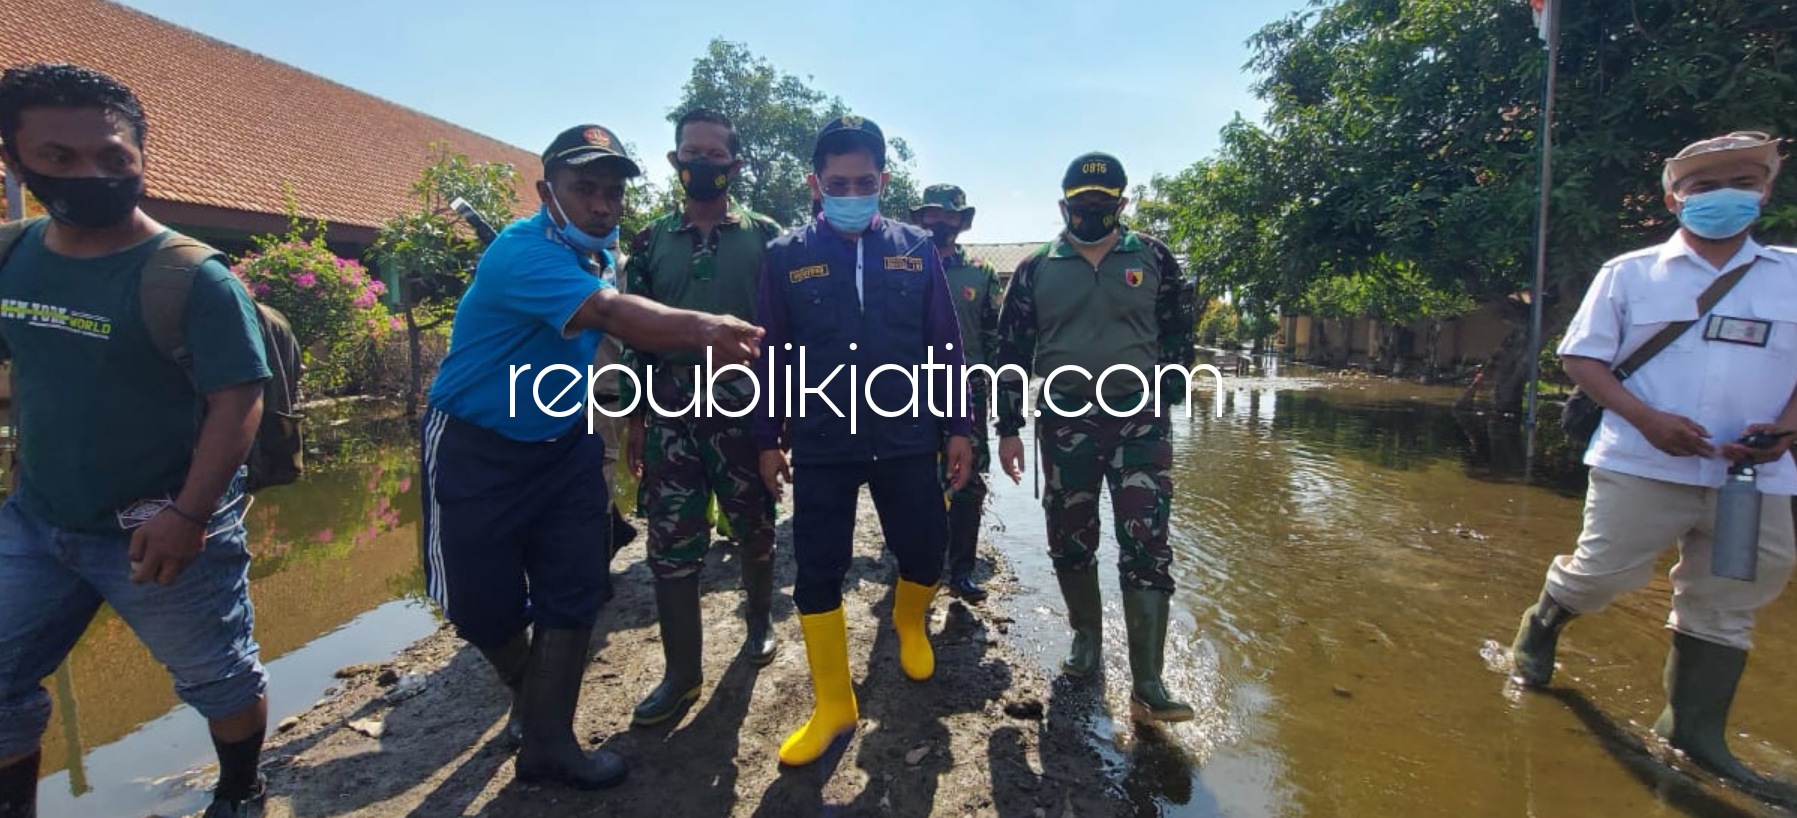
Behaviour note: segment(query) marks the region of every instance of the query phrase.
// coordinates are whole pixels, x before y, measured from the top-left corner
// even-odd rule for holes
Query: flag
[[[1558,0],[1528,0],[1532,13],[1534,23],[1539,35],[1543,42],[1548,42],[1550,37],[1549,28],[1552,18],[1557,16],[1557,10]]]

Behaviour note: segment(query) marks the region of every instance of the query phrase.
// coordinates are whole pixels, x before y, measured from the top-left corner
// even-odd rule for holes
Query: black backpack
[[[249,491],[294,483],[304,472],[302,417],[296,410],[302,354],[288,321],[278,310],[254,300],[271,377],[264,382],[262,419],[247,460]],[[191,375],[191,356],[185,340],[185,314],[187,298],[199,266],[213,258],[229,264],[223,253],[192,238],[170,230],[153,251],[142,272],[140,291],[142,318],[153,343],[162,355],[179,365]],[[0,267],[4,264],[14,245],[33,224],[45,220],[41,218],[0,224]]]

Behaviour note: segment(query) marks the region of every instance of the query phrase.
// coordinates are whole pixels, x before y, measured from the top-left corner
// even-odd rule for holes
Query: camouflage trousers
[[[774,502],[759,475],[759,451],[750,434],[751,417],[696,416],[690,411],[670,416],[650,410],[646,426],[642,483],[639,492],[641,514],[648,522],[648,563],[657,579],[676,579],[692,575],[702,567],[711,539],[710,505],[713,495],[746,560],[770,560],[774,541]],[[665,410],[690,405],[691,388],[658,382],[656,399]],[[741,393],[740,386],[720,385],[714,393],[715,407],[736,412],[747,405],[749,396]]]
[[[990,381],[982,375],[976,375],[969,379],[970,396],[968,402],[968,407],[973,419],[971,441],[974,459],[973,474],[961,490],[950,495],[950,503],[970,503],[977,507],[983,507],[988,491],[987,475],[991,464],[988,409],[990,401]],[[945,454],[941,459],[940,478],[945,491],[953,484],[948,474],[948,462]]]
[[[1046,411],[1037,421],[1039,454],[1047,487],[1043,498],[1051,558],[1057,570],[1088,570],[1096,565],[1100,523],[1099,497],[1102,484],[1110,487],[1115,530],[1119,547],[1119,571],[1122,584],[1130,588],[1173,590],[1168,529],[1172,491],[1171,470],[1170,418],[1165,412],[1158,419],[1152,408],[1130,417],[1117,417],[1098,411],[1083,418],[1065,418]]]

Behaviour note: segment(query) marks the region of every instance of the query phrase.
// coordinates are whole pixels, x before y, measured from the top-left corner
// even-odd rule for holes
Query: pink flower
[[[335,538],[333,529],[327,527],[315,533],[313,536],[315,542],[327,544],[333,542]]]
[[[317,279],[314,273],[308,271],[299,273],[293,275],[292,279],[297,285],[303,289],[310,289],[316,285]]]
[[[409,477],[402,478],[398,484],[398,490],[402,493],[409,491],[411,486],[411,478]]]
[[[394,316],[390,318],[390,329],[397,330],[404,328],[404,323],[402,318],[398,316]]]
[[[384,283],[378,280],[368,281],[367,287],[369,291],[377,295],[383,294],[387,291]]]
[[[265,282],[257,282],[252,289],[253,293],[259,298],[266,297],[271,291],[270,285]]]
[[[365,292],[354,300],[354,305],[358,308],[363,309],[367,309],[373,306],[377,299],[377,295],[372,292]]]

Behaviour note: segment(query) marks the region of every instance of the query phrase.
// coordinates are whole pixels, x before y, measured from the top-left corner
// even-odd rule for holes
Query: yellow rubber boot
[[[933,649],[928,638],[927,623],[929,607],[940,585],[925,586],[902,579],[897,584],[893,609],[893,623],[899,637],[901,666],[908,677],[917,681],[924,681],[933,677],[934,663]]]
[[[846,622],[843,607],[819,614],[801,615],[800,619],[813,685],[815,702],[813,713],[805,725],[785,739],[778,752],[781,763],[791,766],[805,766],[823,755],[837,738],[854,730],[858,721],[858,709],[848,664]]]

